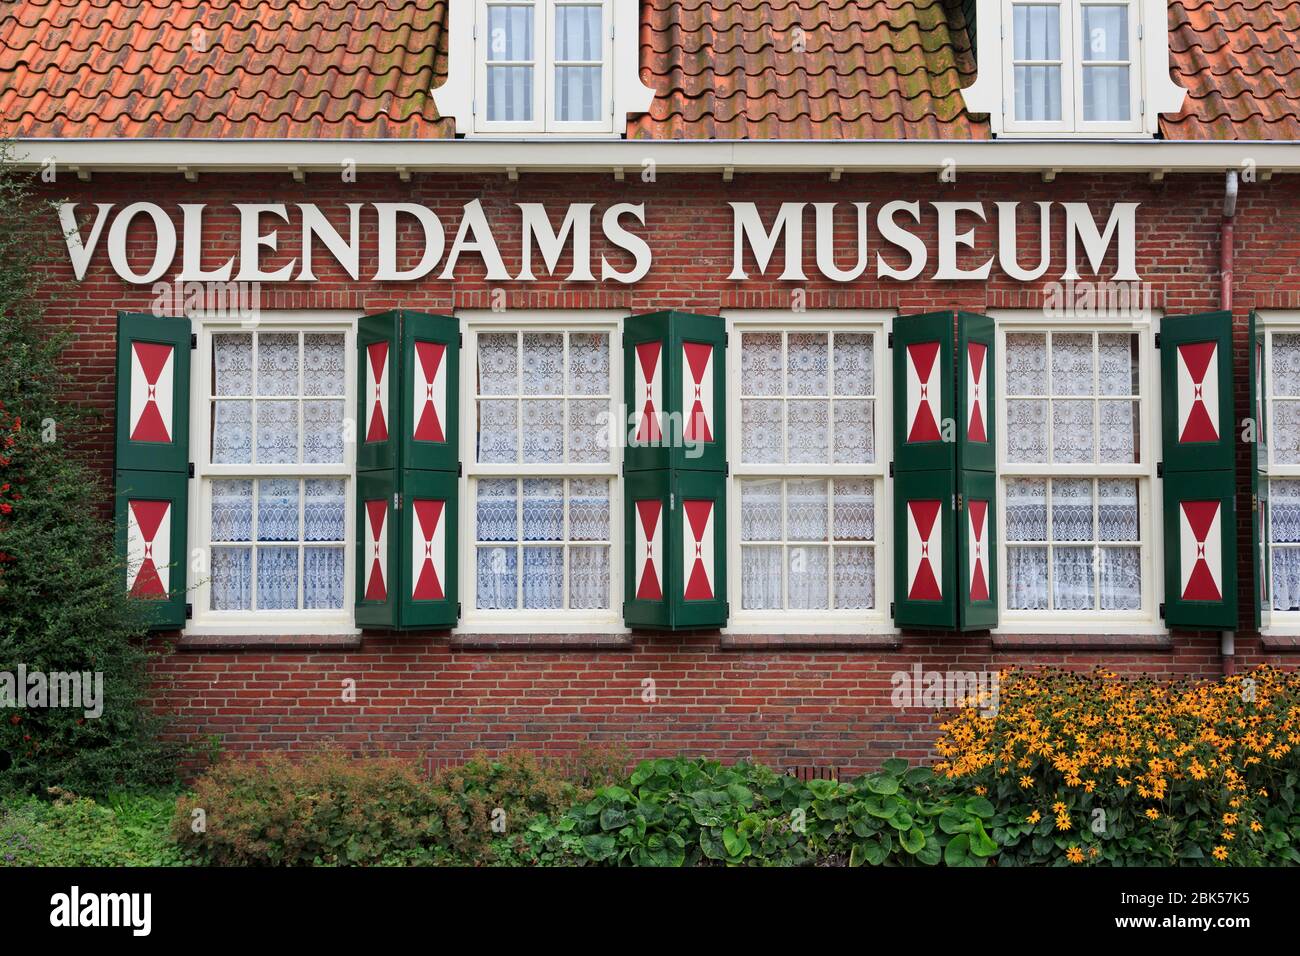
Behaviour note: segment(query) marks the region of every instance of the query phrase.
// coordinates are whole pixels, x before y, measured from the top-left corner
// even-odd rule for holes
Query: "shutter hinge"
[[[393,497],[393,509],[396,511],[400,511],[401,505],[401,494],[398,492],[394,492]]]
[[[724,463],[724,477],[729,477],[729,463]]]
[[[889,614],[892,619],[895,615],[895,603],[891,601],[889,605]]]
[[[458,345],[463,347],[463,333],[458,332]]]
[[[894,463],[891,459],[888,466],[888,474],[890,478],[894,477]]]
[[[1140,22],[1137,26],[1137,35],[1139,39],[1143,39],[1143,26]]]
[[[188,477],[193,479],[195,476],[195,466],[193,462],[189,462],[187,467]]]
[[[956,509],[958,514],[960,514],[964,506],[964,497],[962,493],[957,493],[956,498]]]
[[[197,333],[191,333],[190,338],[190,348],[193,350],[197,349],[198,339]]]
[[[729,345],[729,332],[724,332],[724,346]]]
[[[1164,471],[1163,462],[1161,461],[1156,463],[1156,473],[1158,478],[1164,478]]]
[[[458,478],[463,476],[463,464],[460,462],[458,462],[457,467],[457,476]]]
[[[1157,350],[1161,348],[1161,334],[1157,332],[1154,337],[1154,346]]]
[[[894,344],[894,334],[892,331],[887,334],[887,348],[893,348]]]
[[[1253,514],[1259,512],[1258,498],[1257,494],[1252,493],[1252,502],[1251,509]]]
[[[185,613],[184,615],[186,620],[191,620],[193,617],[193,603],[185,603]]]
[[[675,511],[675,492],[670,492],[670,512]]]
[[[1158,615],[1160,619],[1165,619],[1166,615],[1166,606],[1164,602],[1161,602],[1158,607]]]
[[[459,619],[462,614],[463,606],[461,602],[457,602],[457,618]]]

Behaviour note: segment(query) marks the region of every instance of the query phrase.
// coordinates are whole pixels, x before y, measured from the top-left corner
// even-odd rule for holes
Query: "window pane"
[[[303,589],[304,593],[304,608],[309,609],[339,609],[343,607],[345,563],[345,551],[343,547],[306,547],[304,551]]]
[[[221,480],[211,482],[211,540],[220,542],[241,541],[251,541],[252,525],[253,481],[245,479]]]
[[[1014,40],[1014,59],[1018,61],[1031,60],[1060,60],[1060,11],[1057,5],[1018,4],[1013,6]]]
[[[1092,541],[1093,537],[1092,481],[1088,479],[1054,479],[1051,485],[1051,506],[1052,540],[1059,542]]]
[[[1006,337],[1006,352],[1007,394],[1011,396],[1024,395],[1047,395],[1046,356],[1046,335],[1042,333],[1009,333]]]
[[[477,585],[476,606],[481,609],[511,609],[517,607],[517,552],[514,547],[478,547],[476,575]]]
[[[1124,396],[1137,395],[1139,388],[1138,366],[1139,344],[1137,335],[1124,333],[1118,334],[1106,333],[1098,336],[1099,348],[1099,382],[1101,395]]]
[[[489,61],[528,61],[533,59],[533,36],[534,12],[532,6],[517,6],[493,5],[489,8],[489,31],[487,57]]]
[[[598,66],[562,66],[555,69],[556,79],[555,120],[563,122],[593,122],[601,119],[602,68]]]
[[[531,122],[533,117],[533,66],[489,66],[488,71],[488,120],[496,122]]]
[[[1099,548],[1100,562],[1100,586],[1101,610],[1139,610],[1141,606],[1141,556],[1139,548]]]
[[[1300,396],[1300,334],[1276,334],[1271,336],[1272,363],[1272,395],[1277,396]]]
[[[1007,605],[1009,609],[1024,610],[1039,610],[1047,608],[1047,549],[1043,547],[1008,547],[1006,551],[1008,567],[1006,571],[1007,581]]]
[[[1058,400],[1052,403],[1052,462],[1057,463],[1090,463],[1094,461],[1094,405],[1092,401]]]
[[[869,400],[837,400],[834,406],[834,459],[836,463],[859,464],[875,462],[874,443],[874,417],[873,402]]]
[[[741,354],[742,374],[740,386],[743,395],[774,396],[782,394],[782,346],[780,333],[744,333],[741,337]]]
[[[1053,551],[1051,572],[1052,580],[1052,607],[1058,610],[1078,610],[1093,609],[1096,605],[1094,593],[1093,547],[1056,547]]]
[[[476,536],[479,541],[517,541],[518,522],[515,478],[503,479],[481,479],[476,484]]]
[[[834,550],[834,580],[835,608],[840,609],[874,609],[874,547],[846,547],[840,546]]]
[[[741,537],[743,541],[779,541],[782,536],[781,480],[777,479],[745,481],[741,483]]]
[[[780,609],[782,605],[782,572],[783,550],[780,546],[746,546],[741,548],[742,608],[749,610],[761,610]]]
[[[523,393],[527,395],[559,395],[564,393],[564,344],[563,335],[556,333],[525,333],[523,337],[523,373],[522,377]]]
[[[257,573],[258,581],[257,606],[259,610],[287,610],[296,609],[298,604],[298,547],[259,547],[257,558]]]
[[[304,335],[304,395],[339,396],[345,395],[345,338],[343,334],[309,334]]]
[[[528,547],[523,550],[524,559],[523,580],[524,607],[532,609],[557,609],[563,607],[563,573],[564,549],[560,547]]]
[[[1300,463],[1300,402],[1274,400],[1272,407],[1270,441],[1275,462],[1283,464],[1291,464]]]
[[[305,484],[304,513],[304,538],[308,541],[343,541],[345,533],[346,484],[344,479],[306,479]],[[323,552],[330,549],[317,549]]]
[[[601,7],[597,5],[567,6],[556,7],[555,34],[555,57],[557,61],[593,61],[602,59]]]
[[[1084,61],[1125,61],[1129,59],[1128,35],[1128,9],[1126,5],[1087,5],[1082,7],[1083,34],[1082,39],[1082,53]]]
[[[1047,504],[1046,481],[1041,479],[1009,479],[1006,483],[1006,533],[1008,541],[1024,541],[1041,542],[1047,539]]]
[[[220,400],[212,403],[211,461],[215,464],[249,464],[252,459],[252,402],[245,400]]]
[[[1300,548],[1272,548],[1271,555],[1272,606],[1274,610],[1285,611],[1300,610]]]
[[[746,463],[763,464],[780,463],[783,457],[782,434],[782,402],[778,400],[743,400],[741,411],[741,458]]]
[[[1139,540],[1139,516],[1137,483],[1130,479],[1101,479],[1098,485],[1098,536],[1100,540],[1130,542]]]
[[[251,548],[213,547],[211,551],[210,608],[215,611],[246,610],[251,609],[251,571],[252,565]]]
[[[606,463],[610,458],[608,407],[607,399],[595,400],[571,401],[568,405],[569,418],[568,435],[568,461],[581,463]]]
[[[569,511],[569,539],[581,541],[609,541],[610,520],[609,483],[606,479],[575,479],[570,482],[568,507]]]
[[[344,459],[344,421],[345,403],[341,400],[317,400],[303,402],[304,441],[303,462],[314,464],[341,464]]]
[[[826,463],[829,459],[829,401],[819,401],[799,400],[786,403],[787,427],[787,460],[792,463]]]
[[[487,400],[479,402],[479,424],[477,461],[487,463],[515,463],[518,459],[517,434],[517,402],[513,400]]]
[[[1015,116],[1018,121],[1056,122],[1061,120],[1061,67],[1053,65],[1019,66],[1014,67],[1015,99]]]
[[[1107,464],[1137,463],[1140,459],[1140,419],[1137,401],[1103,401],[1099,403],[1100,461]]]
[[[806,480],[791,480],[786,482],[786,538],[790,541],[825,541],[827,537],[828,505],[827,496],[827,481],[819,479]]]
[[[569,336],[569,390],[571,394],[588,395],[608,395],[610,390],[609,375],[609,336],[604,333],[574,333]]]
[[[484,395],[517,395],[519,390],[518,371],[518,347],[516,334],[511,333],[480,334],[477,338],[479,394]]]
[[[252,352],[252,335],[247,333],[213,334],[213,393],[217,395],[251,396],[253,391]]]
[[[1045,463],[1047,459],[1047,402],[1043,400],[1013,400],[1006,403],[1007,412],[1006,435],[1008,461],[1016,463]]]
[[[294,333],[260,333],[257,342],[258,358],[257,395],[279,396],[299,394],[298,353],[298,336]]]
[[[1090,333],[1066,334],[1059,333],[1052,336],[1051,347],[1052,368],[1051,377],[1051,394],[1055,396],[1081,396],[1094,394],[1093,353],[1093,337]]]
[[[826,609],[829,605],[828,547],[802,545],[788,548],[788,604],[791,609]]]
[[[835,541],[874,541],[874,481],[865,479],[838,479],[834,481],[833,504],[833,533]]]
[[[256,460],[260,464],[293,464],[298,462],[299,424],[299,404],[295,401],[258,401],[257,406]]]
[[[1127,121],[1130,117],[1130,88],[1129,84],[1130,66],[1094,66],[1084,65],[1083,70],[1083,109],[1085,121]]]
[[[605,609],[609,607],[609,548],[605,546],[593,547],[572,547],[569,552],[569,606],[576,609]]]
[[[798,396],[823,396],[828,394],[828,336],[823,333],[791,333],[787,341],[787,394]]]
[[[524,400],[522,404],[523,448],[523,461],[530,463],[559,463],[563,462],[564,402],[559,400]]]
[[[563,479],[523,479],[523,541],[552,541],[561,540],[563,536],[564,504]]]
[[[834,391],[836,395],[851,396],[874,395],[874,373],[873,338],[870,334],[836,333],[834,340]]]
[[[295,478],[285,479],[264,479],[258,482],[257,523],[259,541],[297,541],[299,536],[299,481]]]

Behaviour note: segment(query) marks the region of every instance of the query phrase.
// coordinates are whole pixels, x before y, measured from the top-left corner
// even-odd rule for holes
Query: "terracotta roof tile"
[[[1161,127],[1166,138],[1185,140],[1226,139],[1300,139],[1300,0],[1184,0],[1169,5],[1171,76],[1189,92],[1181,114],[1162,118]]]
[[[443,138],[454,132],[437,114],[430,92],[446,73],[445,0],[28,0],[4,5],[0,14],[0,133],[19,136],[122,137]],[[628,138],[988,139],[988,120],[966,113],[960,92],[975,76],[961,0],[642,0],[641,68],[644,81],[658,92],[648,114],[628,120]],[[1300,0],[1172,0],[1169,5],[1171,75],[1190,92],[1182,114],[1162,119],[1162,132],[1170,139],[1300,139]]]

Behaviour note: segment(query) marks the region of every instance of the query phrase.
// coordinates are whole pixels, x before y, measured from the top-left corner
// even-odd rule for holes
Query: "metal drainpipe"
[[[1220,260],[1220,308],[1225,311],[1232,312],[1233,294],[1234,220],[1239,182],[1237,172],[1231,169],[1226,173],[1221,225]],[[1228,677],[1235,672],[1235,632],[1228,630],[1221,633],[1220,653],[1223,674]]]

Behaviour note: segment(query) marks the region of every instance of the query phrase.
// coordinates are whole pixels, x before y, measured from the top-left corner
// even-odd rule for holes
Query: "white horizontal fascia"
[[[1053,140],[944,141],[790,141],[523,139],[470,140],[76,139],[18,139],[14,145],[14,160],[24,168],[53,164],[56,173],[74,169],[84,176],[96,171],[203,173],[208,172],[300,172],[308,176],[338,176],[343,169],[401,174],[476,171],[517,173],[622,170],[629,179],[653,168],[654,173],[733,170],[737,174],[773,172],[928,173],[955,169],[956,174],[989,171],[1207,172],[1240,169],[1300,173],[1300,143],[1280,141]]]

